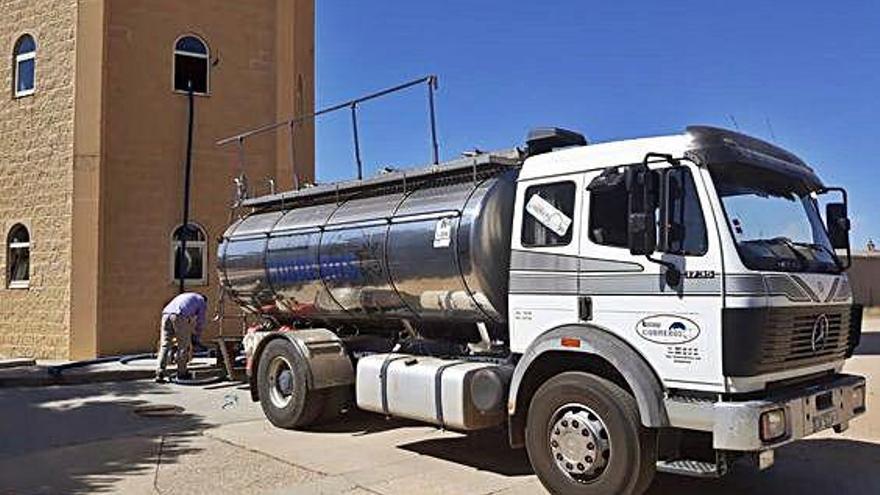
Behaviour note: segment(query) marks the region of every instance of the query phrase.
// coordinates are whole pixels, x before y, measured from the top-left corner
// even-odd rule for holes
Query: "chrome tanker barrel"
[[[510,240],[516,179],[521,161],[515,156],[480,155],[423,170],[391,173],[373,179],[317,187],[250,200],[246,205],[256,208],[253,213],[231,226],[223,236],[218,255],[221,282],[229,294],[248,310],[299,320],[334,323],[379,323],[390,320],[407,320],[415,324],[502,324],[506,322]]]

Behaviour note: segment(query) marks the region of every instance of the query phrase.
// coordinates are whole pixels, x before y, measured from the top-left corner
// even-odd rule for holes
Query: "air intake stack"
[[[584,146],[588,144],[586,138],[581,134],[574,131],[552,127],[532,129],[528,134],[526,142],[527,148],[526,147],[527,156],[533,156],[543,154],[561,148],[573,146]]]

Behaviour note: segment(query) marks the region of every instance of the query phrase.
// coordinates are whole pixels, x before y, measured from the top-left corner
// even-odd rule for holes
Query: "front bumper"
[[[850,420],[864,413],[867,409],[853,403],[853,390],[866,385],[864,377],[837,373],[833,378],[818,384],[775,391],[760,399],[743,401],[728,401],[710,402],[674,399],[667,399],[667,408],[672,426],[713,432],[713,448],[718,450],[752,452],[772,449],[830,428],[840,433],[848,427]],[[785,412],[786,427],[783,435],[769,441],[761,440],[761,414],[782,408]]]

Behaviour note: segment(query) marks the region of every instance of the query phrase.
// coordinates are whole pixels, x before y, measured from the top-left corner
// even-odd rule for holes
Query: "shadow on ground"
[[[802,441],[777,450],[777,465],[764,473],[747,466],[741,466],[722,480],[702,480],[666,475],[658,475],[648,494],[654,495],[667,494],[681,495],[710,493],[719,495],[751,493],[796,493],[800,495],[825,495],[837,493],[846,494],[850,493],[869,494],[880,493],[880,445],[845,439],[822,439]]]
[[[861,340],[859,346],[854,350],[855,355],[880,355],[880,332],[867,332],[861,334]]]
[[[482,432],[474,432],[463,437],[434,439],[410,443],[398,447],[402,449],[424,455],[429,456],[464,465],[483,471],[492,472],[506,476],[519,476],[533,474],[525,449],[510,449],[506,431],[498,429]]]
[[[349,433],[357,436],[373,434],[402,428],[418,426],[425,426],[424,423],[397,418],[384,417],[378,414],[368,412],[356,409],[352,409],[345,413],[342,419],[308,427],[307,431],[318,433]]]
[[[167,394],[150,382],[116,382],[93,387],[71,386],[24,389],[0,389],[0,478],[3,491],[14,493],[87,493],[106,492],[125,476],[155,470],[158,463],[173,463],[181,456],[194,452],[187,439],[201,434],[205,426],[200,417],[184,412],[163,417],[142,417],[134,410],[149,403],[134,397],[142,393]],[[55,466],[51,470],[44,466]]]
[[[728,476],[719,480],[705,480],[658,474],[648,494],[652,495],[669,494],[682,495],[762,493],[789,493],[827,495],[831,493],[880,493],[880,445],[844,439],[804,440],[777,450],[777,465],[762,473],[752,466],[737,464]],[[489,433],[471,434],[465,437],[428,440],[403,445],[399,448],[505,476],[519,476],[533,473],[524,449],[512,450],[507,447],[507,438],[505,432],[498,431]]]

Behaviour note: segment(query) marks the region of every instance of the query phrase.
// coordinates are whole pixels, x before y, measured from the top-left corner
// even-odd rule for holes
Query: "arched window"
[[[30,238],[28,230],[24,225],[15,224],[9,232],[7,239],[7,250],[6,254],[7,274],[7,287],[11,289],[26,289],[29,287],[30,271]]]
[[[35,90],[35,75],[36,43],[34,39],[31,35],[25,34],[20,37],[16,43],[13,54],[13,71],[14,97],[21,97],[34,94]]]
[[[190,223],[187,229],[182,226],[177,227],[173,233],[171,243],[171,255],[172,279],[178,283],[183,276],[186,283],[197,285],[207,285],[207,235],[202,227],[194,223]],[[185,253],[183,260],[183,270],[181,270],[181,250],[183,238],[186,240]]]
[[[174,49],[174,87],[176,91],[188,92],[190,82],[194,93],[207,96],[209,89],[209,65],[210,54],[206,43],[197,37],[189,35],[180,38],[176,41]]]

